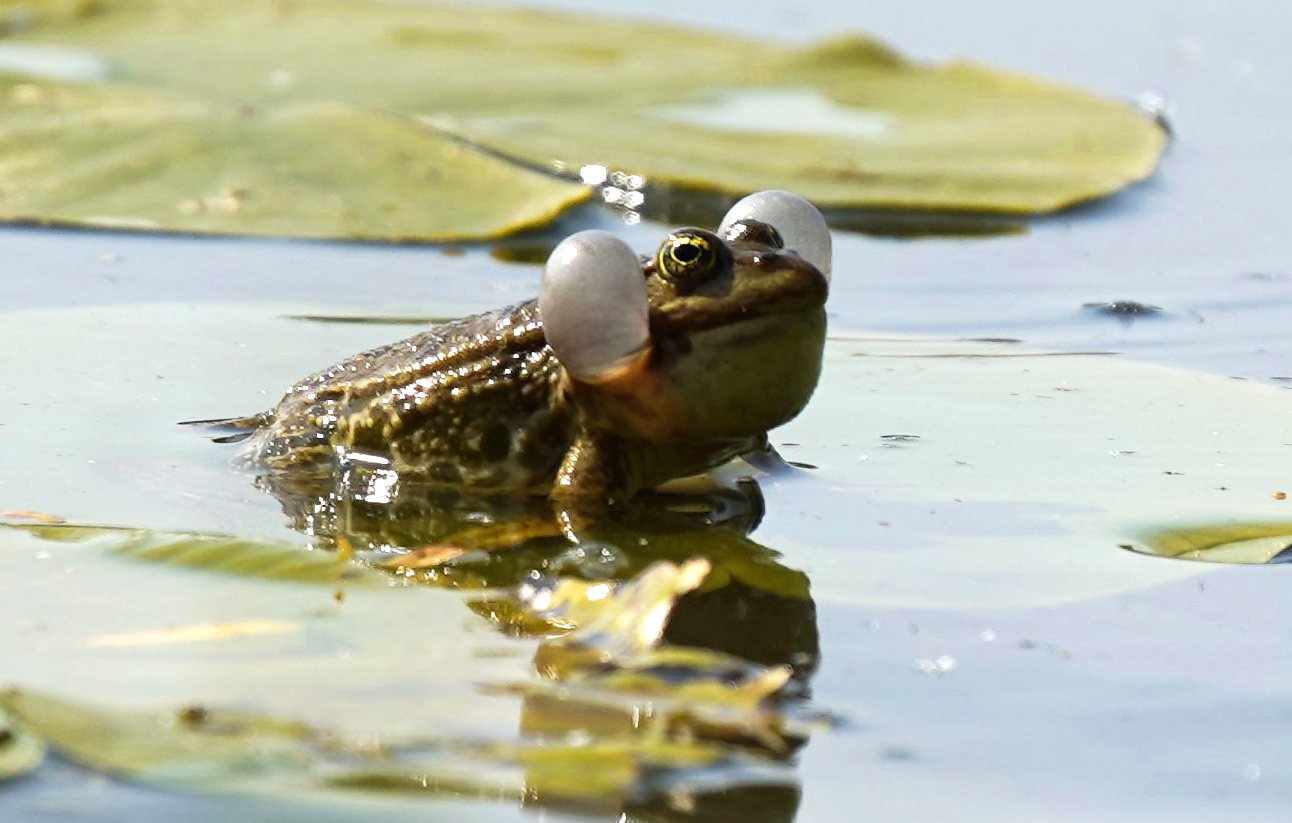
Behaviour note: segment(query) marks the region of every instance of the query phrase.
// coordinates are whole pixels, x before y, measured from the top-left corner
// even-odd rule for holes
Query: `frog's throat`
[[[610,366],[600,374],[592,377],[580,376],[576,377],[567,371],[570,380],[600,389],[616,390],[634,384],[639,381],[651,363],[654,345],[649,341],[642,346]]]

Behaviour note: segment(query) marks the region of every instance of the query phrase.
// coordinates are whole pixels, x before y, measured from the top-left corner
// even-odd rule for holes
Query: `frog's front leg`
[[[567,451],[554,481],[550,496],[557,521],[566,537],[575,543],[580,541],[579,533],[603,519],[613,499],[627,491],[618,448],[613,438],[600,432],[587,432],[578,436]]]

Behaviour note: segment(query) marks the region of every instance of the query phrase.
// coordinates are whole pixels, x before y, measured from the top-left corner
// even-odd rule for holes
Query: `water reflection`
[[[464,494],[406,479],[377,467],[351,462],[337,472],[260,474],[255,484],[278,500],[290,524],[320,547],[345,552],[406,582],[481,591],[468,605],[502,632],[543,638],[533,660],[541,679],[501,690],[522,695],[519,731],[524,743],[559,747],[560,758],[526,762],[524,805],[595,814],[615,811],[646,820],[793,820],[800,790],[792,768],[793,754],[807,741],[806,702],[820,655],[815,611],[806,574],[781,563],[779,553],[748,538],[763,516],[763,499],[756,483],[746,480],[724,486],[707,479],[686,481],[613,507],[611,516],[579,530],[572,542],[545,498]],[[700,563],[707,569],[699,585],[673,602],[661,638],[651,639],[652,606],[666,598],[648,584],[663,569],[693,569]],[[542,622],[547,609],[560,599],[622,599],[623,604],[605,604],[608,617],[567,633],[559,621]],[[571,795],[562,776],[570,769],[628,770],[599,793]],[[700,760],[675,762],[652,747],[700,745]],[[634,642],[640,645],[629,655],[619,653]],[[606,637],[616,631],[631,639]]]

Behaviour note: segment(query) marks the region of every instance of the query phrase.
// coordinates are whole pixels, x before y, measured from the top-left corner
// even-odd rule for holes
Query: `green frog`
[[[277,475],[361,465],[422,484],[488,494],[548,495],[556,504],[596,509],[676,478],[700,473],[739,455],[766,448],[766,431],[793,418],[806,405],[818,381],[825,335],[831,240],[823,218],[810,203],[786,191],[754,194],[736,204],[715,232],[692,228],[672,232],[650,258],[639,259],[624,242],[604,231],[579,232],[559,244],[546,263],[538,299],[440,325],[403,340],[358,354],[297,382],[273,409],[252,417],[217,421],[231,433],[221,441],[246,441],[245,463]]]

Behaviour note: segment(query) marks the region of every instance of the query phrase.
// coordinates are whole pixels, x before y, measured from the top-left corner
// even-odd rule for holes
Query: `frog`
[[[225,432],[217,441],[243,443],[239,464],[276,475],[333,472],[356,464],[430,487],[547,498],[592,518],[607,507],[676,478],[700,474],[736,457],[768,450],[767,431],[798,416],[817,387],[824,350],[831,250],[829,228],[813,204],[787,191],[753,193],[735,204],[714,231],[689,227],[670,232],[653,255],[640,257],[620,238],[601,229],[578,232],[559,243],[546,261],[536,299],[434,326],[403,340],[364,351],[297,381],[273,408],[252,416],[209,421]]]

